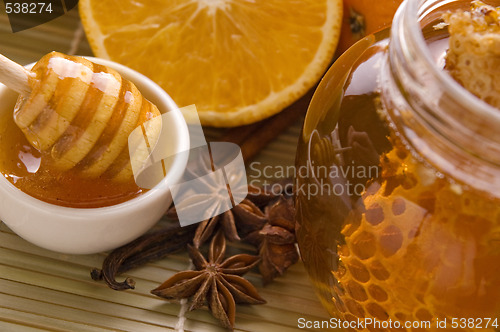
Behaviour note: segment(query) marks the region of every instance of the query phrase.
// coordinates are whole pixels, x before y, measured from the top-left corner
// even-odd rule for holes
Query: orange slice
[[[118,1],[80,0],[79,4],[80,14],[85,31],[95,55],[121,63],[138,71],[151,78],[167,91],[180,107],[196,103],[203,124],[215,126],[235,126],[252,123],[277,113],[300,97],[318,81],[331,61],[338,41],[342,17],[342,0],[296,0],[292,2],[280,0],[182,0],[169,1],[149,0],[122,0]]]

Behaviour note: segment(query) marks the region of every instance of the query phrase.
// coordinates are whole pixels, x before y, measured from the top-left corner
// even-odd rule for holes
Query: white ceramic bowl
[[[171,203],[169,186],[179,181],[186,167],[187,155],[181,152],[174,159],[166,177],[156,187],[141,195],[126,202],[108,207],[84,209],[57,206],[36,199],[24,193],[9,182],[4,176],[0,175],[0,219],[16,233],[28,241],[46,249],[71,254],[89,254],[113,249],[129,242],[146,232],[159,220]],[[169,95],[155,83],[143,75],[119,64],[106,60],[88,57],[91,61],[108,66],[116,70],[125,78],[133,82],[145,97],[157,106],[162,113],[175,110],[176,115],[172,117],[174,123],[168,124],[175,151],[185,151],[189,149],[189,135],[186,123],[181,113]],[[0,83],[0,112],[13,112],[17,95]]]

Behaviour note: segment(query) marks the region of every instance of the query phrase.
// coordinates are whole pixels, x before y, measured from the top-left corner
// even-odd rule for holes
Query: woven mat
[[[185,306],[169,303],[148,293],[155,287],[178,271],[187,269],[190,263],[186,253],[169,256],[162,260],[131,271],[126,274],[136,280],[136,289],[122,292],[113,291],[102,283],[92,281],[89,273],[92,268],[101,266],[105,253],[93,255],[65,255],[44,250],[26,242],[0,223],[0,331],[141,331],[224,331],[205,308],[184,314]],[[285,275],[269,285],[263,287],[259,275],[251,272],[246,277],[257,286],[259,292],[268,302],[264,305],[249,306],[237,305],[236,331],[297,331],[299,318],[310,320],[325,320],[329,317],[315,296],[302,263],[296,263]],[[35,28],[13,34],[1,2],[0,7],[0,52],[18,62],[24,64],[36,61],[43,55],[54,50],[71,54],[92,55],[81,28],[77,11],[73,11],[55,20]],[[271,143],[257,158],[258,165],[292,165],[300,124],[298,123]],[[215,131],[210,135],[218,135]]]

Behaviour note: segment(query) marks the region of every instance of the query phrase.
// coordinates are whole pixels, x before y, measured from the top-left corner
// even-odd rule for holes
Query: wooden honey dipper
[[[24,134],[31,145],[46,155],[50,156],[50,164],[55,170],[66,171],[72,169],[89,178],[104,176],[123,181],[133,178],[128,149],[128,137],[134,129],[160,114],[157,107],[144,98],[133,83],[123,78],[114,70],[105,66],[93,63],[85,58],[65,55],[57,52],[51,52],[43,57],[29,70],[1,55],[0,56],[0,81],[20,95],[14,111],[14,121]]]

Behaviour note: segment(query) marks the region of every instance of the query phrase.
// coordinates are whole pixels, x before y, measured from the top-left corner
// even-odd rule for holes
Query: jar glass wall
[[[322,302],[332,315],[347,321],[368,318],[383,321],[430,321],[434,328],[445,319],[449,327],[471,327],[450,325],[454,318],[487,318],[500,320],[500,191],[500,112],[467,92],[443,70],[448,40],[447,29],[435,29],[443,12],[460,8],[469,9],[470,1],[406,0],[398,11],[391,30],[365,38],[339,58],[322,80],[310,104],[297,150],[297,236],[302,258]],[[499,7],[500,1],[484,1]],[[486,327],[486,320],[479,322]]]

